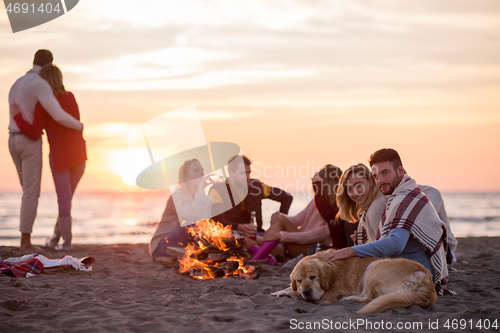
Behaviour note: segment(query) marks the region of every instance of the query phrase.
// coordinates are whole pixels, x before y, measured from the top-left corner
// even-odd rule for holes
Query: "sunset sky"
[[[421,184],[431,185],[443,191],[500,191],[500,5],[500,1],[433,1],[304,1],[175,0],[171,1],[81,0],[75,8],[58,19],[22,32],[12,33],[6,11],[0,10],[0,108],[0,190],[21,190],[8,149],[8,92],[15,80],[30,69],[35,51],[44,48],[53,51],[55,64],[62,69],[66,88],[73,92],[79,104],[89,156],[86,171],[79,186],[79,190],[136,190],[137,186],[126,185],[122,179],[128,172],[127,139],[131,131],[154,117],[190,105],[196,105],[206,141],[224,141],[236,143],[253,162],[254,175],[269,184],[293,190],[309,189],[310,177],[325,164],[332,163],[344,169],[355,163],[366,162],[372,152],[385,146],[399,151],[407,172]],[[53,191],[53,185],[47,158],[49,149],[44,136],[44,160],[42,190]]]

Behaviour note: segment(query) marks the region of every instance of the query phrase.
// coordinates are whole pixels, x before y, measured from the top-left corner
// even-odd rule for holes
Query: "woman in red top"
[[[23,134],[33,140],[39,140],[45,128],[50,148],[49,160],[59,204],[59,216],[54,229],[54,235],[47,241],[46,246],[67,251],[71,250],[72,233],[71,228],[72,223],[71,216],[71,202],[78,183],[83,175],[87,158],[86,151],[86,145],[81,132],[64,127],[56,122],[52,118],[43,108],[39,102],[35,108],[33,126],[26,122],[22,117],[18,108],[14,108],[13,112],[15,121]],[[62,74],[58,67],[48,64],[40,70],[39,75],[50,84],[54,93],[62,108],[76,119],[80,120],[80,116],[78,106],[72,93],[65,90],[62,80]],[[62,235],[64,242],[61,247],[57,246]]]

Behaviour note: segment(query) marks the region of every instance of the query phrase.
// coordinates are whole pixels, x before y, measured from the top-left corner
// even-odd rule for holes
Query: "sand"
[[[290,269],[264,265],[259,279],[239,280],[231,278],[199,281],[180,275],[172,268],[168,269],[149,258],[147,245],[76,245],[70,254],[74,257],[96,257],[92,272],[77,271],[70,268],[56,272],[45,272],[28,279],[0,275],[0,332],[7,332],[251,332],[314,331],[300,328],[332,329],[332,331],[366,331],[370,326],[380,332],[458,332],[479,332],[478,324],[500,324],[500,238],[461,238],[458,245],[456,271],[451,273],[449,287],[459,295],[440,297],[435,305],[425,309],[415,306],[408,308],[389,310],[380,314],[364,316],[355,312],[363,305],[350,302],[323,305],[308,303],[299,298],[275,297],[271,293],[288,287]],[[0,257],[20,256],[17,247],[0,247]],[[46,251],[47,257],[62,258],[62,253]],[[450,325],[457,324],[456,329],[444,327],[447,321]],[[407,329],[397,330],[398,323]]]

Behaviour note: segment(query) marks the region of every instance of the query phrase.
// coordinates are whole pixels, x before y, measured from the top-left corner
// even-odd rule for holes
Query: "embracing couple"
[[[438,293],[443,294],[441,286],[446,284],[448,276],[447,261],[447,251],[452,256],[457,243],[451,231],[440,193],[434,188],[417,185],[416,181],[407,175],[398,152],[393,149],[380,149],[371,155],[369,161],[371,170],[362,164],[353,165],[342,174],[337,191],[337,202],[340,218],[352,222],[359,220],[358,230],[353,237],[356,245],[325,254],[330,261],[352,257],[401,257],[417,261],[431,271]]]
[[[55,227],[53,236],[47,240],[46,245],[52,248],[59,248],[58,244],[61,237],[65,240],[60,248],[66,251],[71,250],[72,235],[71,202],[78,183],[82,176],[85,168],[86,154],[86,145],[82,135],[83,125],[79,120],[80,116],[78,106],[72,93],[65,90],[62,80],[62,74],[58,67],[52,65],[53,57],[49,50],[38,50],[35,55],[32,69],[14,83],[9,93],[10,116],[9,129],[9,150],[15,165],[23,191],[20,218],[21,245],[19,250],[29,253],[40,253],[41,249],[31,244],[31,234],[37,211],[41,182],[42,158],[42,130],[46,130],[50,148],[49,159],[59,205],[59,212]]]

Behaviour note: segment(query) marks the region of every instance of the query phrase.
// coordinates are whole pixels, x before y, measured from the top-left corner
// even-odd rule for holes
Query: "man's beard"
[[[389,195],[393,193],[394,191],[394,187],[389,183],[383,183],[385,184],[381,184],[379,187],[381,191],[384,195]],[[385,190],[387,191],[382,190],[382,187],[386,185],[389,185],[389,188]]]
[[[248,186],[248,184],[246,180],[244,182],[240,183],[241,182],[236,182],[236,181],[232,183],[232,186],[236,188],[234,189],[242,190],[247,188]]]
[[[385,195],[390,195],[394,192],[395,188],[399,185],[400,180],[399,180],[396,178],[395,177],[391,183],[387,182],[384,183],[379,185],[379,188],[381,192]],[[389,188],[384,192],[382,189],[385,185],[389,185]]]

